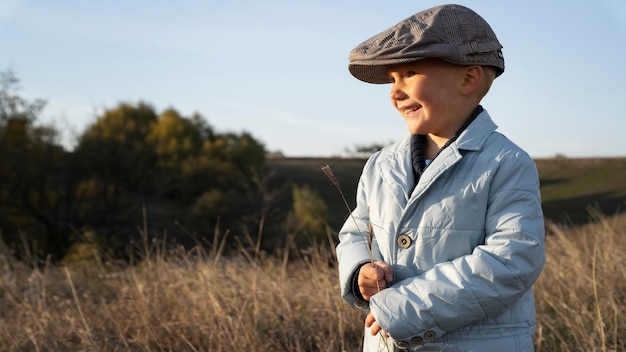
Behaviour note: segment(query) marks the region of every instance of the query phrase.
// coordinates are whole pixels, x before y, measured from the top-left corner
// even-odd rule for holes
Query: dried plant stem
[[[596,308],[597,320],[596,328],[597,328],[602,348],[601,349],[602,352],[606,352],[606,340],[603,321],[604,321],[601,310],[598,293],[597,287],[596,270],[597,246],[597,236],[594,240],[593,248],[592,265],[592,280],[593,294]]]
[[[348,211],[350,217],[354,223],[359,233],[362,233],[355,218],[342,190],[340,185],[329,164],[326,165],[321,167],[321,168],[324,173],[330,180],[337,189]],[[371,225],[372,224],[368,224],[367,246],[371,264],[374,264],[373,249],[372,245],[373,239],[373,229]]]
[[[331,181],[338,191],[348,211],[350,217],[353,221],[355,225],[358,232],[361,233],[361,231],[349,205],[341,188],[339,182],[330,167],[331,166],[327,164],[321,167],[322,170]],[[372,224],[368,221],[368,226],[366,242],[367,247],[371,265],[374,266],[373,245],[374,233]],[[386,332],[383,330],[380,335],[381,336],[386,349],[388,349],[387,336]],[[377,288],[377,293],[381,291],[380,285],[377,280],[376,284]],[[369,207],[368,212],[369,214]]]
[[[72,280],[71,275],[68,268],[64,266],[65,273],[69,284],[79,315],[84,327],[88,338],[91,345],[92,341],[92,335],[90,327],[85,318],[82,310],[81,305]]]
[[[180,336],[181,338],[192,351],[196,352],[198,351],[188,339],[182,334]]]

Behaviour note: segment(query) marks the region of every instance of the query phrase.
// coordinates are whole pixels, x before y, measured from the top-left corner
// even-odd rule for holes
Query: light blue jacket
[[[340,231],[337,249],[342,297],[349,303],[364,309],[369,308],[380,325],[388,334],[386,348],[380,334],[374,337],[365,331],[364,351],[414,350],[419,351],[532,351],[535,326],[535,311],[532,287],[545,263],[544,245],[544,225],[536,166],[528,154],[498,132],[487,111],[483,111],[453,143],[448,147],[428,166],[414,189],[409,136],[373,155],[366,163],[357,189],[357,206]],[[369,303],[358,299],[353,292],[355,273],[362,264],[370,261],[366,233],[370,222],[374,230],[373,259],[388,262],[394,268],[394,279],[390,287],[374,295]]]

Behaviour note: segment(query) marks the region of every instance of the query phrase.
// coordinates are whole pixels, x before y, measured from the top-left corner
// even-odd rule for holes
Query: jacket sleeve
[[[436,334],[436,339],[445,333],[471,323],[495,316],[511,306],[530,289],[538,277],[545,262],[543,242],[544,236],[544,227],[539,190],[539,180],[534,162],[525,153],[517,153],[513,156],[503,157],[498,168],[494,171],[489,189],[488,204],[485,225],[485,242],[476,247],[471,254],[459,257],[448,262],[439,263],[419,276],[407,278],[378,293],[371,298],[369,306],[378,323],[395,339],[405,339],[428,331]]]
[[[356,208],[352,212],[345,222],[339,233],[339,243],[336,248],[337,257],[339,266],[339,274],[342,296],[348,303],[362,309],[367,309],[367,302],[361,299],[357,298],[353,289],[356,278],[356,274],[361,266],[366,263],[371,261],[383,260],[375,238],[373,239],[371,251],[368,242],[368,232],[369,218],[365,191],[363,185],[363,179],[360,179],[357,190]],[[371,158],[365,166],[366,169],[372,165],[372,159]]]

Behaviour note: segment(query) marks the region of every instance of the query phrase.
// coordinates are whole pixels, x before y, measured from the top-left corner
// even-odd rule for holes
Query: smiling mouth
[[[402,110],[405,116],[406,115],[412,115],[416,113],[417,111],[421,109],[421,105],[419,106],[412,106],[404,108]]]

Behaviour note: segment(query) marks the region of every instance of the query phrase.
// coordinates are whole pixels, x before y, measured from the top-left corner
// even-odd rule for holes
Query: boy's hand
[[[372,336],[374,336],[379,333],[382,329],[380,325],[377,323],[375,318],[371,312],[369,312],[365,320],[365,323],[366,327],[370,328],[370,332]]]
[[[358,286],[361,294],[366,301],[370,300],[371,296],[386,288],[388,283],[390,283],[393,279],[393,270],[390,265],[382,261],[378,261],[362,265],[359,271],[358,278]]]

